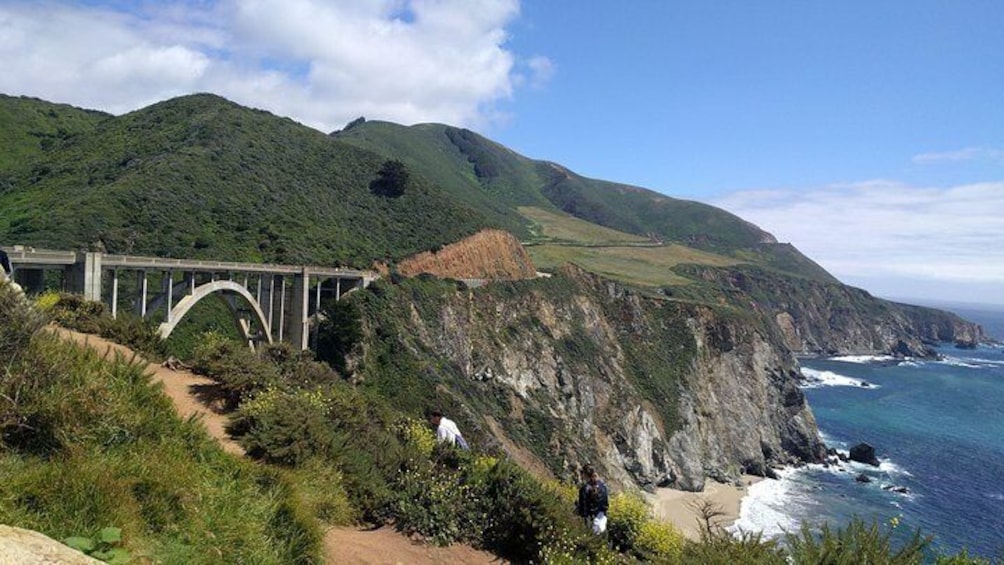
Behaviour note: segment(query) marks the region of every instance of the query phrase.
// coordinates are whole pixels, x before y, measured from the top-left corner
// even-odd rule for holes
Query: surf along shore
[[[749,486],[765,479],[751,475],[743,475],[741,481],[743,486],[717,483],[711,480],[706,481],[704,492],[689,492],[665,488],[657,489],[656,493],[646,495],[647,500],[652,506],[655,517],[673,524],[690,540],[699,540],[703,524],[701,520],[700,507],[707,501],[722,513],[711,520],[712,524],[723,528],[732,525],[739,517],[742,499],[747,495]]]

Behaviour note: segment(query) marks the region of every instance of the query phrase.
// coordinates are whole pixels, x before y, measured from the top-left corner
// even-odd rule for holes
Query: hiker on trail
[[[598,535],[604,533],[607,527],[608,495],[608,489],[592,466],[586,465],[582,470],[583,484],[580,486],[576,508],[576,513],[587,521],[594,534]]]
[[[436,429],[437,441],[458,447],[462,449],[470,449],[467,443],[464,439],[455,422],[443,416],[442,411],[435,410],[430,413],[429,421]]]

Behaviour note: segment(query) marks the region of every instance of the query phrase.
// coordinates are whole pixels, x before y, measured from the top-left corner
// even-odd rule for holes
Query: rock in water
[[[856,461],[878,467],[879,466],[879,462],[875,455],[875,448],[868,444],[863,442],[854,446],[850,449],[849,456],[850,460]]]
[[[38,532],[4,525],[0,525],[0,563],[7,563],[25,565],[59,564],[68,565],[100,565],[101,562],[52,539]]]
[[[855,478],[856,482],[865,483],[869,483],[873,480],[872,479],[866,475],[862,473],[863,474],[860,474]]]

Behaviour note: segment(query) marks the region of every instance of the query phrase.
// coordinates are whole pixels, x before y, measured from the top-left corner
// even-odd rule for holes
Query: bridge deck
[[[102,254],[101,264],[103,268],[117,268],[186,271],[213,271],[243,273],[286,274],[292,275],[305,273],[312,276],[369,279],[376,278],[377,272],[331,267],[214,261],[161,258],[141,256]],[[71,251],[39,250],[19,247],[0,247],[7,253],[12,264],[39,267],[49,266],[53,267],[73,265],[79,262],[78,253]]]

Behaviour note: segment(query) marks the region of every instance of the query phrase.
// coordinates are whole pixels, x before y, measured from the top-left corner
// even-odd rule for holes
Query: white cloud
[[[737,192],[723,197],[714,203],[770,231],[781,241],[789,241],[840,279],[851,281],[877,280],[898,281],[902,288],[883,291],[910,297],[910,281],[941,284],[945,288],[961,289],[970,283],[989,290],[982,300],[1004,303],[1004,182],[990,182],[943,188],[916,187],[892,181],[876,180],[800,190],[769,190]]]
[[[952,151],[924,153],[916,155],[911,159],[914,164],[923,165],[929,165],[945,163],[954,163],[976,161],[1004,162],[1004,150],[991,148],[979,147],[970,147]]]
[[[119,113],[186,92],[212,91],[242,103],[291,117],[327,132],[358,116],[409,123],[439,121],[468,126],[482,126],[499,114],[496,105],[512,97],[521,80],[515,69],[520,59],[506,47],[507,27],[519,14],[518,0],[228,0],[178,2],[137,4],[136,11],[50,2],[8,2],[0,5],[0,60],[6,61],[0,77],[0,92],[29,95]],[[524,63],[531,71],[533,85],[541,85],[554,69],[546,57],[535,57]]]

